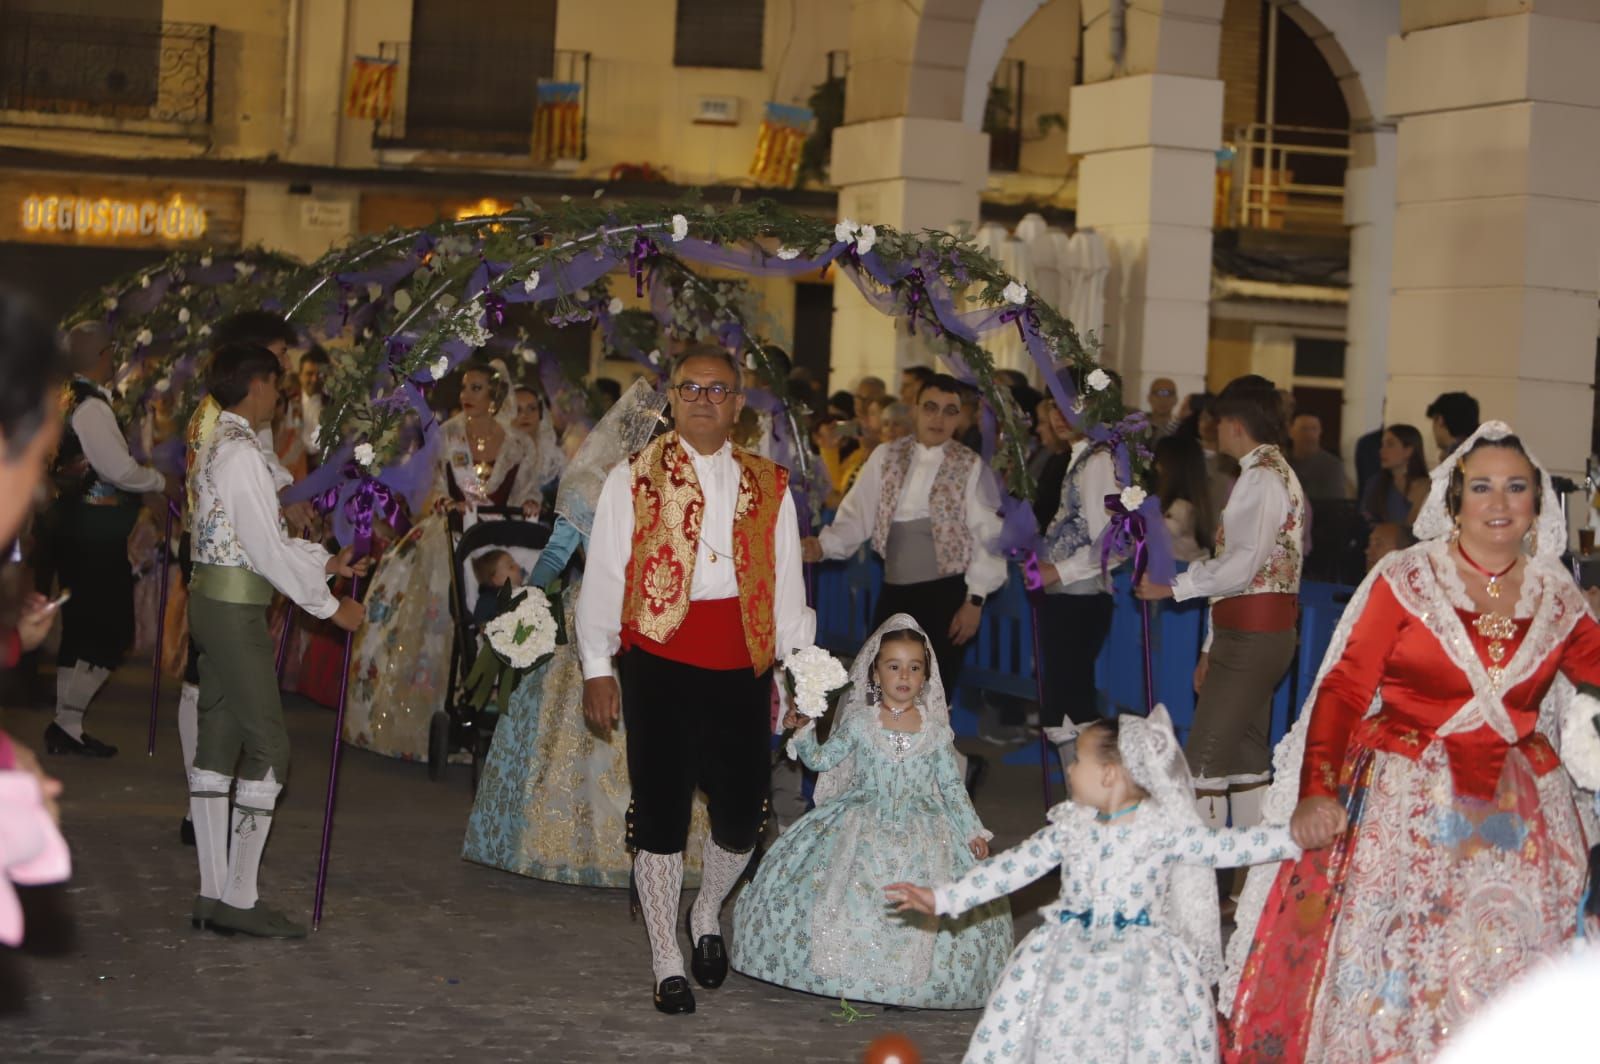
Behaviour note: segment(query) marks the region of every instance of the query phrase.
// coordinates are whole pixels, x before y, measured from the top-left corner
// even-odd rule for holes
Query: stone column
[[[1068,151],[1079,158],[1077,223],[1095,229],[1106,243],[1112,261],[1103,344],[1105,361],[1124,375],[1126,396],[1137,406],[1154,377],[1171,377],[1184,392],[1203,388],[1207,365],[1215,156],[1221,137],[1223,84],[1217,77],[1223,0],[1160,0],[1119,7],[1104,0],[1083,0],[1085,84],[1074,88],[1071,96]]]
[[[1340,451],[1353,470],[1356,440],[1385,423],[1384,402],[1390,364],[1388,350],[1394,245],[1396,134],[1392,129],[1376,129],[1355,137],[1355,160],[1346,173],[1345,222],[1350,228],[1350,283],[1346,333],[1345,394]]]
[[[1457,15],[1463,5],[1407,0],[1402,6],[1402,36],[1391,41],[1387,109],[1399,119],[1397,200],[1390,336],[1389,420],[1415,423],[1427,433],[1426,405],[1441,391],[1466,391],[1478,398],[1484,417],[1508,420],[1553,470],[1581,472],[1589,448],[1600,270],[1600,81],[1594,70],[1600,47],[1600,5],[1561,0],[1485,0],[1472,6],[1478,18]]]
[[[848,124],[834,131],[830,177],[839,190],[839,216],[864,224],[887,224],[910,233],[926,228],[951,229],[964,222],[975,229],[988,165],[988,136],[958,121],[900,116]],[[836,283],[831,356],[832,388],[849,388],[861,375],[880,375],[894,392],[901,368],[916,363],[935,364],[936,358],[919,335],[913,338],[899,322],[868,304],[852,281],[840,275]]]

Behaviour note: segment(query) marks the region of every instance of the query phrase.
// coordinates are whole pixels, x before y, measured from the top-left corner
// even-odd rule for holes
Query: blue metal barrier
[[[986,605],[981,627],[968,652],[962,690],[952,697],[952,724],[959,735],[973,735],[976,725],[977,692],[992,692],[1032,701],[1037,697],[1032,613],[1019,570],[1013,566],[1007,584]],[[835,654],[853,656],[870,634],[883,574],[881,560],[864,548],[849,560],[815,565],[817,642]],[[1192,679],[1204,638],[1204,602],[1174,603],[1168,600],[1152,608],[1151,635],[1157,699],[1167,707],[1180,738],[1186,737],[1196,708]],[[1270,736],[1274,743],[1287,731],[1312,687],[1322,659],[1353,588],[1310,582],[1302,584],[1299,641],[1296,658],[1275,692]],[[1114,575],[1115,604],[1110,635],[1096,663],[1096,680],[1105,713],[1145,708],[1140,616],[1127,569]],[[1030,763],[1038,754],[1027,746],[1006,756],[1006,762]]]

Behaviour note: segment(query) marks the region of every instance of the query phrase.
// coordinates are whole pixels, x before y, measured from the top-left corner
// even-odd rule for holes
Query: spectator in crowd
[[[1384,522],[1377,525],[1371,530],[1365,550],[1365,564],[1368,571],[1375,567],[1381,559],[1391,553],[1409,546],[1416,541],[1402,526],[1391,522]]]
[[[1466,392],[1448,392],[1440,395],[1427,408],[1426,415],[1431,419],[1434,441],[1438,449],[1441,461],[1455,450],[1480,425],[1480,411],[1478,401]]]
[[[902,402],[894,402],[883,408],[880,420],[880,443],[887,444],[911,435],[915,427],[915,419],[910,406]]]
[[[961,412],[957,422],[956,439],[975,452],[982,453],[981,400],[977,390],[964,385],[961,390]]]
[[[1214,545],[1216,515],[1209,489],[1209,478],[1204,454],[1197,440],[1187,436],[1171,435],[1157,441],[1154,456],[1158,494],[1175,558],[1181,562],[1190,563],[1210,556]]]
[[[1038,437],[1041,444],[1039,454],[1044,460],[1031,468],[1037,487],[1033,506],[1038,526],[1042,530],[1049,527],[1059,509],[1064,479],[1071,463],[1073,434],[1068,423],[1053,399],[1045,398],[1038,404],[1036,416]]]
[[[1430,484],[1428,471],[1423,452],[1423,439],[1418,429],[1408,424],[1394,424],[1384,430],[1380,452],[1380,472],[1365,486],[1362,499],[1362,511],[1373,524],[1389,523],[1408,528],[1414,521],[1427,497]]]
[[[1343,465],[1337,457],[1322,447],[1322,424],[1318,415],[1299,412],[1290,423],[1291,452],[1290,462],[1309,500],[1340,499],[1348,498],[1349,492]]]
[[[885,398],[887,394],[887,386],[884,380],[876,376],[863,376],[856,385],[855,394],[858,414],[863,414],[865,403]]]
[[[924,365],[914,365],[902,370],[900,389],[900,401],[906,405],[908,409],[915,409],[922,386],[934,376],[934,370]]]
[[[838,416],[841,420],[853,420],[856,416],[856,399],[849,391],[840,390],[830,395],[828,403],[828,413]]]
[[[830,412],[818,422],[812,433],[812,439],[816,452],[824,464],[833,488],[827,496],[827,508],[836,509],[868,456],[857,438],[846,431],[854,425],[835,414]]]
[[[1158,438],[1170,435],[1177,429],[1179,422],[1176,414],[1177,402],[1177,390],[1175,382],[1168,378],[1163,377],[1152,380],[1147,397],[1149,420]]]

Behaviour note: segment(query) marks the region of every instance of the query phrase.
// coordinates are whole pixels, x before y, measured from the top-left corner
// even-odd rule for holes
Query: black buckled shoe
[[[118,752],[117,747],[99,741],[85,732],[80,739],[75,739],[57,724],[53,723],[45,730],[44,737],[47,751],[51,754],[70,754],[98,758],[107,758],[115,756]]]
[[[656,1009],[665,1014],[680,1014],[693,1013],[695,1009],[695,1000],[687,979],[681,976],[673,976],[661,981],[654,993],[654,1004]]]
[[[713,989],[720,987],[726,978],[728,967],[728,960],[723,938],[720,934],[706,935],[695,938],[690,918],[686,915],[686,927],[693,946],[691,958],[691,970],[696,982],[704,988]]]

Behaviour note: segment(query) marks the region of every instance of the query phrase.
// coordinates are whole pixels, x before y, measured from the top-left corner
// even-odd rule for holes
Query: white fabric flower
[[[624,308],[623,300],[619,297],[612,297],[608,304],[608,311],[610,315],[615,316],[621,313]]]
[[[874,226],[867,225],[861,227],[855,241],[856,251],[860,254],[865,254],[870,251],[876,242],[877,234]]]
[[[1111,385],[1111,378],[1102,368],[1096,368],[1086,377],[1086,383],[1093,391],[1100,392],[1105,390]]]
[[[407,290],[399,289],[393,294],[392,301],[394,307],[397,312],[402,313],[406,312],[412,305],[412,298]]]
[[[211,254],[206,254],[199,259],[199,265],[203,268],[207,268],[211,266],[213,261]]]
[[[540,283],[540,271],[533,271],[524,279],[523,284],[525,292],[531,293]]]
[[[370,469],[375,461],[375,450],[372,444],[368,442],[363,442],[354,447],[354,458],[360,466]]]
[[[1016,281],[1010,281],[1003,291],[1003,298],[1009,303],[1016,305],[1022,305],[1026,303],[1029,294],[1026,286]]]
[[[793,683],[795,708],[801,714],[812,719],[820,718],[828,710],[828,696],[849,684],[849,674],[838,660],[821,647],[812,646],[793,652],[782,663]]]
[[[170,390],[171,384],[170,378],[163,378],[155,383],[154,388],[156,392],[164,393]]]
[[[681,214],[674,214],[672,217],[672,241],[679,242],[687,237],[689,229],[689,224],[687,218]]]
[[[430,372],[433,379],[437,381],[442,379],[450,372],[450,363],[447,356],[441,355],[431,364]]]
[[[107,297],[103,303],[104,309],[108,311],[114,311],[118,305],[117,299],[113,297]]]
[[[661,353],[659,349],[652,349],[647,356],[647,360],[653,365],[660,365],[662,358]]]
[[[253,264],[242,261],[235,261],[234,266],[237,275],[240,280],[244,280],[250,277],[256,272],[256,268]]]
[[[538,355],[536,350],[530,347],[519,347],[515,350],[522,361],[530,365],[537,364],[538,359]]]
[[[1122,490],[1119,497],[1122,506],[1130,512],[1137,511],[1147,499],[1147,491],[1138,485],[1132,485]]]
[[[748,352],[745,357],[745,367],[749,370],[753,371],[757,369],[757,361],[753,352]]]
[[[142,274],[140,277],[140,287],[147,289],[151,286],[151,279],[149,274]]]
[[[176,318],[180,324],[186,324],[190,321],[192,316],[190,311],[187,307],[179,308]]]
[[[854,239],[860,227],[854,222],[847,218],[835,224],[835,241],[843,243],[851,243]]]
[[[138,346],[149,346],[153,341],[153,335],[150,329],[144,327],[136,334],[135,343]]]
[[[780,247],[776,253],[777,257],[781,260],[788,261],[798,258],[801,252],[797,249],[786,247]]]
[[[202,324],[197,331],[197,335],[202,337],[210,335],[212,331],[211,327],[207,324]]]
[[[382,298],[383,288],[377,281],[369,282],[366,286],[366,290],[369,300],[374,302],[378,301]]]

